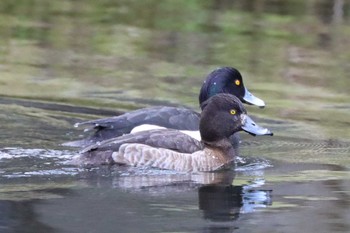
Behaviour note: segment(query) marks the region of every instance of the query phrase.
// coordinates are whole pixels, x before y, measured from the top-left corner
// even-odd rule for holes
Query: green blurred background
[[[0,5],[0,93],[3,97],[59,103],[112,110],[129,110],[148,105],[161,104],[185,105],[198,109],[198,92],[204,77],[213,69],[219,66],[234,66],[242,72],[247,87],[255,95],[265,100],[267,107],[264,111],[248,106],[248,112],[265,118],[291,120],[317,127],[318,131],[310,136],[321,135],[320,138],[349,138],[350,112],[349,98],[350,88],[350,28],[349,24],[350,6],[349,1],[307,0],[251,0],[247,1],[215,0],[204,1],[200,0],[103,0],[99,1],[67,0],[1,0]]]

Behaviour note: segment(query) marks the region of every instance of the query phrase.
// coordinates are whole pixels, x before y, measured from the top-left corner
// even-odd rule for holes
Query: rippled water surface
[[[350,4],[347,0],[322,1],[233,1],[229,0],[195,1],[122,0],[84,1],[31,0],[21,1],[1,0],[0,6],[0,232],[297,232],[350,232],[350,103],[350,51]],[[79,138],[85,133],[73,127],[76,122],[115,115],[145,106],[160,105],[184,105],[198,110],[198,92],[203,79],[210,71],[219,66],[234,66],[242,72],[245,84],[253,94],[265,100],[267,107],[262,109],[247,105],[248,112],[258,123],[272,130],[274,137],[253,137],[243,133],[237,168],[230,171],[192,174],[143,168],[113,167],[80,168],[69,164],[70,159],[77,154],[76,150],[62,146],[63,142]]]

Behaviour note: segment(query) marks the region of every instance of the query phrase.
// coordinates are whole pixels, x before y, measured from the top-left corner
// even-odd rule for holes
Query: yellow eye
[[[240,80],[236,79],[235,82],[235,83],[237,86],[240,85]]]
[[[230,114],[235,115],[236,114],[236,110],[232,109],[230,110]]]

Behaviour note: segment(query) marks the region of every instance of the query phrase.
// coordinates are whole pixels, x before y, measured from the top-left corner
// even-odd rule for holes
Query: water
[[[1,0],[0,8],[0,232],[296,232],[349,232],[350,153],[349,54],[349,2],[344,0],[324,1],[158,1],[154,0],[138,1],[53,1],[35,0],[19,1]],[[247,109],[256,122],[270,129],[276,134],[272,137],[253,137],[242,133],[241,155],[236,170],[201,174],[191,174],[142,168],[114,167],[80,168],[67,163],[78,151],[61,146],[63,142],[79,138],[84,133],[72,127],[76,122],[120,114],[121,112],[152,105],[183,105],[198,109],[198,91],[204,77],[214,68],[227,65],[236,67],[242,72],[246,86],[255,95],[265,100],[267,107],[263,110],[248,105]]]

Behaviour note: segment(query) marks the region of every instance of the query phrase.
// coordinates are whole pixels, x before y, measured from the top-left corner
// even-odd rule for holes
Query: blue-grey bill
[[[241,115],[242,125],[242,129],[246,132],[254,136],[258,136],[267,135],[273,136],[273,133],[269,130],[266,128],[261,127],[254,122],[248,115],[244,114]]]
[[[243,98],[244,101],[249,104],[259,106],[257,107],[264,108],[265,106],[265,102],[259,98],[256,97],[247,90],[247,88],[245,88],[245,94]]]

